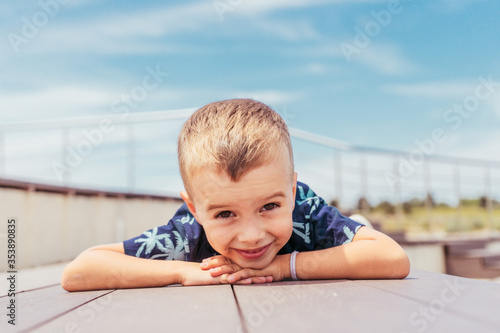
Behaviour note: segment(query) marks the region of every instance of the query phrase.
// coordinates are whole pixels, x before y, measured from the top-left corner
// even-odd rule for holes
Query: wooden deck
[[[59,276],[53,273],[51,278],[36,279],[36,275],[18,273],[19,287],[16,300],[15,326],[8,324],[8,307],[12,298],[7,295],[6,289],[0,293],[0,307],[3,313],[0,332],[232,332],[417,332],[500,332],[500,284],[422,271],[412,271],[409,277],[403,280],[340,280],[318,281],[285,281],[263,285],[233,286],[228,285],[184,287],[178,285],[165,287],[123,290],[110,290],[69,293],[63,290],[58,283]]]

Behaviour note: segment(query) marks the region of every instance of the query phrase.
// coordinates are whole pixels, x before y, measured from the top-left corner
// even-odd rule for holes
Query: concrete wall
[[[414,245],[408,244],[401,245],[409,257],[412,268],[422,270],[440,273],[446,273],[446,261],[443,244],[418,244],[418,243]]]
[[[95,245],[118,242],[136,236],[149,229],[166,223],[183,202],[179,199],[137,197],[129,197],[125,194],[120,195],[91,191],[74,191],[62,188],[38,191],[36,187],[24,184],[25,189],[0,187],[0,271],[7,271],[7,223],[9,218],[14,218],[18,221],[16,234],[17,248],[16,269],[33,267],[70,260],[87,248]],[[446,269],[443,244],[402,244],[410,259],[412,267],[429,271],[444,273]]]
[[[0,187],[0,271],[7,271],[7,229],[8,219],[13,218],[17,220],[16,240],[17,248],[16,269],[32,267],[64,261],[71,260],[86,248],[100,244],[119,242],[137,235],[153,227],[165,224],[183,202],[177,199],[138,197],[130,198],[125,196],[83,195],[74,192],[62,193],[53,193],[33,190]]]

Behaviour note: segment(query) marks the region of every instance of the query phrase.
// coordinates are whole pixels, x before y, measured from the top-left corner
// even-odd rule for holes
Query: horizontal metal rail
[[[135,113],[111,114],[107,114],[92,116],[55,119],[12,122],[8,122],[0,123],[0,133],[21,132],[40,130],[61,129],[74,127],[75,128],[97,125],[104,120],[112,122],[114,124],[129,124],[162,121],[187,119],[198,108],[183,108],[185,109],[162,110],[158,111]],[[291,137],[338,150],[346,151],[365,152],[397,156],[408,156],[411,152],[358,145],[354,145],[344,141],[294,128],[288,127]],[[425,158],[448,163],[457,163],[462,165],[481,166],[500,168],[500,161],[447,156],[434,154],[430,154]]]
[[[187,119],[197,108],[186,108],[188,109],[182,109],[160,111],[137,113],[108,114],[92,116],[55,119],[44,120],[24,121],[0,123],[0,132],[18,132],[40,130],[60,129],[74,127],[81,127],[97,125],[104,120],[110,121],[114,124],[120,124],[137,123]]]

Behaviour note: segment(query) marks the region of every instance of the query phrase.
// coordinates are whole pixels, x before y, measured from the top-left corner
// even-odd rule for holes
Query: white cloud
[[[487,101],[486,103],[490,106],[499,118],[500,118],[500,91],[496,90],[492,95]]]
[[[233,93],[229,93],[229,95],[233,95],[235,97],[248,98],[252,98],[256,100],[260,101],[266,104],[275,105],[279,104],[280,105],[290,103],[298,99],[302,98],[303,93],[291,92],[287,92],[275,90],[262,90],[258,91],[237,91]]]
[[[485,2],[487,0],[440,0],[430,4],[433,8],[436,8],[442,11],[447,12],[463,10],[470,5],[475,4],[480,6],[481,5],[477,3]]]
[[[90,87],[86,86],[54,86],[49,88],[19,92],[0,93],[0,109],[6,110],[0,118],[0,122],[37,120],[63,118],[103,114],[113,115],[111,108],[113,101],[117,100],[121,101],[121,96],[130,90],[118,90],[109,86]],[[252,98],[271,105],[283,105],[297,100],[304,97],[304,92],[277,90],[230,90],[215,87],[211,89],[194,87],[184,89],[168,85],[149,92],[147,98],[139,103],[137,107],[131,108],[131,112],[138,112],[146,110],[169,109],[173,107],[200,107],[208,101],[230,98]],[[189,104],[185,103],[190,100]]]
[[[317,75],[321,76],[322,75],[333,74],[337,75],[345,72],[345,68],[337,63],[331,64],[332,63],[312,62],[307,64],[303,67],[299,68],[297,72],[301,74],[313,75]],[[339,82],[333,83],[328,85],[328,88],[331,92],[336,91],[336,92],[343,91],[350,89],[353,85],[345,81],[341,81],[343,82]]]
[[[178,41],[159,42],[159,38],[172,35],[188,36],[189,33],[210,33],[213,29],[220,35],[229,34],[233,31],[252,31],[256,29],[261,33],[274,35],[292,41],[296,40],[317,38],[319,34],[309,22],[280,21],[271,20],[263,15],[280,10],[349,3],[353,1],[341,0],[278,0],[274,1],[254,0],[235,4],[233,9],[224,13],[225,18],[233,17],[250,16],[254,19],[242,20],[243,28],[237,26],[229,27],[220,21],[219,14],[211,1],[200,1],[174,6],[168,5],[129,12],[104,12],[93,17],[82,15],[76,19],[69,15],[65,17],[63,9],[43,27],[39,29],[39,33],[25,44],[17,45],[23,53],[52,54],[63,51],[67,53],[76,51],[95,52],[103,54],[117,54],[186,53],[198,50],[196,46]],[[356,0],[360,3],[375,1]],[[9,52],[10,57],[16,56],[14,52]],[[20,35],[21,25],[17,31]],[[212,29],[206,29],[208,25]]]
[[[24,43],[17,45],[18,49],[26,54],[32,53],[39,54],[52,54],[60,52],[67,53],[77,51],[122,54],[172,53],[184,50],[179,43],[159,43],[158,38],[172,34],[177,34],[192,31],[198,31],[208,23],[217,21],[218,17],[210,2],[203,1],[179,6],[168,6],[127,13],[120,12],[109,15],[103,14],[99,16],[90,18],[82,15],[78,19],[66,18],[62,10],[43,27],[38,30],[37,34]],[[16,55],[9,46],[11,57]],[[11,31],[21,35],[21,26],[18,31]],[[193,46],[187,49],[192,50]]]
[[[419,97],[443,99],[464,97],[473,93],[474,91],[474,84],[464,82],[450,81],[444,81],[440,82],[431,82],[408,84],[403,84],[387,85],[382,87],[382,91],[410,97]]]
[[[266,35],[273,35],[283,39],[291,41],[306,40],[317,39],[321,35],[314,28],[310,22],[306,21],[301,21],[295,22],[287,21],[265,20],[261,20],[254,23],[258,29]]]
[[[405,58],[405,57],[396,45],[386,43],[382,44],[375,44],[373,42],[365,48],[361,49],[360,53],[352,58],[354,62],[359,62],[375,71],[385,75],[401,75],[414,73],[420,70],[420,66]]]
[[[0,107],[3,111],[1,121],[6,121],[33,120],[60,117],[66,115],[74,116],[79,113],[81,115],[88,114],[89,111],[97,108],[108,107],[116,96],[104,90],[85,87],[67,86],[59,86],[41,90],[0,94]]]
[[[243,0],[240,6],[236,6],[235,10],[241,8],[242,13],[250,15],[259,15],[267,13],[278,10],[317,6],[330,4],[330,5],[350,3],[366,3],[383,2],[383,0],[275,0],[271,1],[267,0],[259,0],[245,1]]]
[[[334,58],[340,58],[344,61],[344,55],[339,47],[339,43],[334,41],[328,41],[330,42],[323,43],[302,49],[294,50],[295,53],[307,56]]]
[[[328,71],[328,66],[325,65],[325,64],[313,62],[313,63],[308,64],[306,67],[306,71],[312,74],[316,74],[321,75],[326,74]]]
[[[409,97],[420,97],[432,99],[450,100],[455,100],[455,102],[463,102],[466,97],[475,95],[478,85],[478,81],[468,80],[457,80],[455,81],[448,81],[430,82],[406,84],[400,84],[386,85],[381,88],[381,92],[384,92]],[[489,98],[480,101],[482,105],[486,106],[489,112],[494,112],[500,119],[500,90],[493,86],[493,89],[496,89]],[[442,109],[435,109],[432,113],[435,117],[440,118],[442,115]]]
[[[136,12],[124,14],[120,14],[110,18],[107,17],[96,25],[96,30],[112,37],[128,37],[132,36],[149,37],[157,37],[169,34],[178,33],[184,31],[190,31],[197,30],[208,22],[212,22],[217,20],[217,16],[210,2],[200,1],[201,2],[192,3],[173,7],[167,6],[151,9],[141,12]]]
[[[295,8],[306,7],[314,6],[314,5],[327,3],[329,1],[321,0],[276,0],[272,1],[264,0],[255,0],[251,1],[243,1],[239,8],[234,8],[240,10],[243,15],[261,15],[272,11]]]
[[[497,131],[473,130],[467,131],[463,130],[458,133],[450,133],[449,144],[441,151],[448,156],[454,156],[475,159],[499,161],[500,159],[500,146],[494,143],[500,142],[500,133]]]

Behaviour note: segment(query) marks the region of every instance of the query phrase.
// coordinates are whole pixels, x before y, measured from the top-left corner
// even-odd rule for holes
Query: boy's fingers
[[[219,282],[222,284],[252,284],[252,279],[250,278],[245,279],[237,280],[230,282],[229,279],[230,274],[224,274],[220,276]]]
[[[202,260],[202,263],[208,263],[214,261],[222,260],[226,260],[228,259],[223,256],[219,255],[216,256],[210,257],[209,257]]]
[[[232,274],[228,277],[228,281],[231,283],[233,283],[240,280],[247,279],[255,277],[259,277],[258,270],[248,269],[243,269],[239,271],[233,274]]]
[[[200,265],[201,269],[206,270],[213,268],[219,267],[225,265],[227,265],[231,263],[228,259],[222,256],[215,256],[217,257],[212,257],[204,259]]]
[[[247,278],[249,279],[244,279],[236,282],[235,284],[252,284],[253,282],[251,278]]]
[[[229,276],[229,274],[224,274],[220,276],[219,279],[219,283],[224,284],[229,284],[228,278]]]
[[[227,260],[227,258],[221,255],[216,255],[218,256],[214,256],[203,259],[202,262],[208,262],[222,260]]]
[[[221,275],[224,274],[229,274],[227,275],[234,273],[236,270],[231,266],[226,265],[218,267],[210,268],[209,271],[212,277],[216,277]]]
[[[268,283],[272,282],[272,277],[252,277],[250,278],[242,279],[235,282],[231,282],[229,283],[236,284],[259,284]]]
[[[253,277],[249,279],[253,282],[251,283],[260,284],[268,282],[266,281],[266,277]]]

